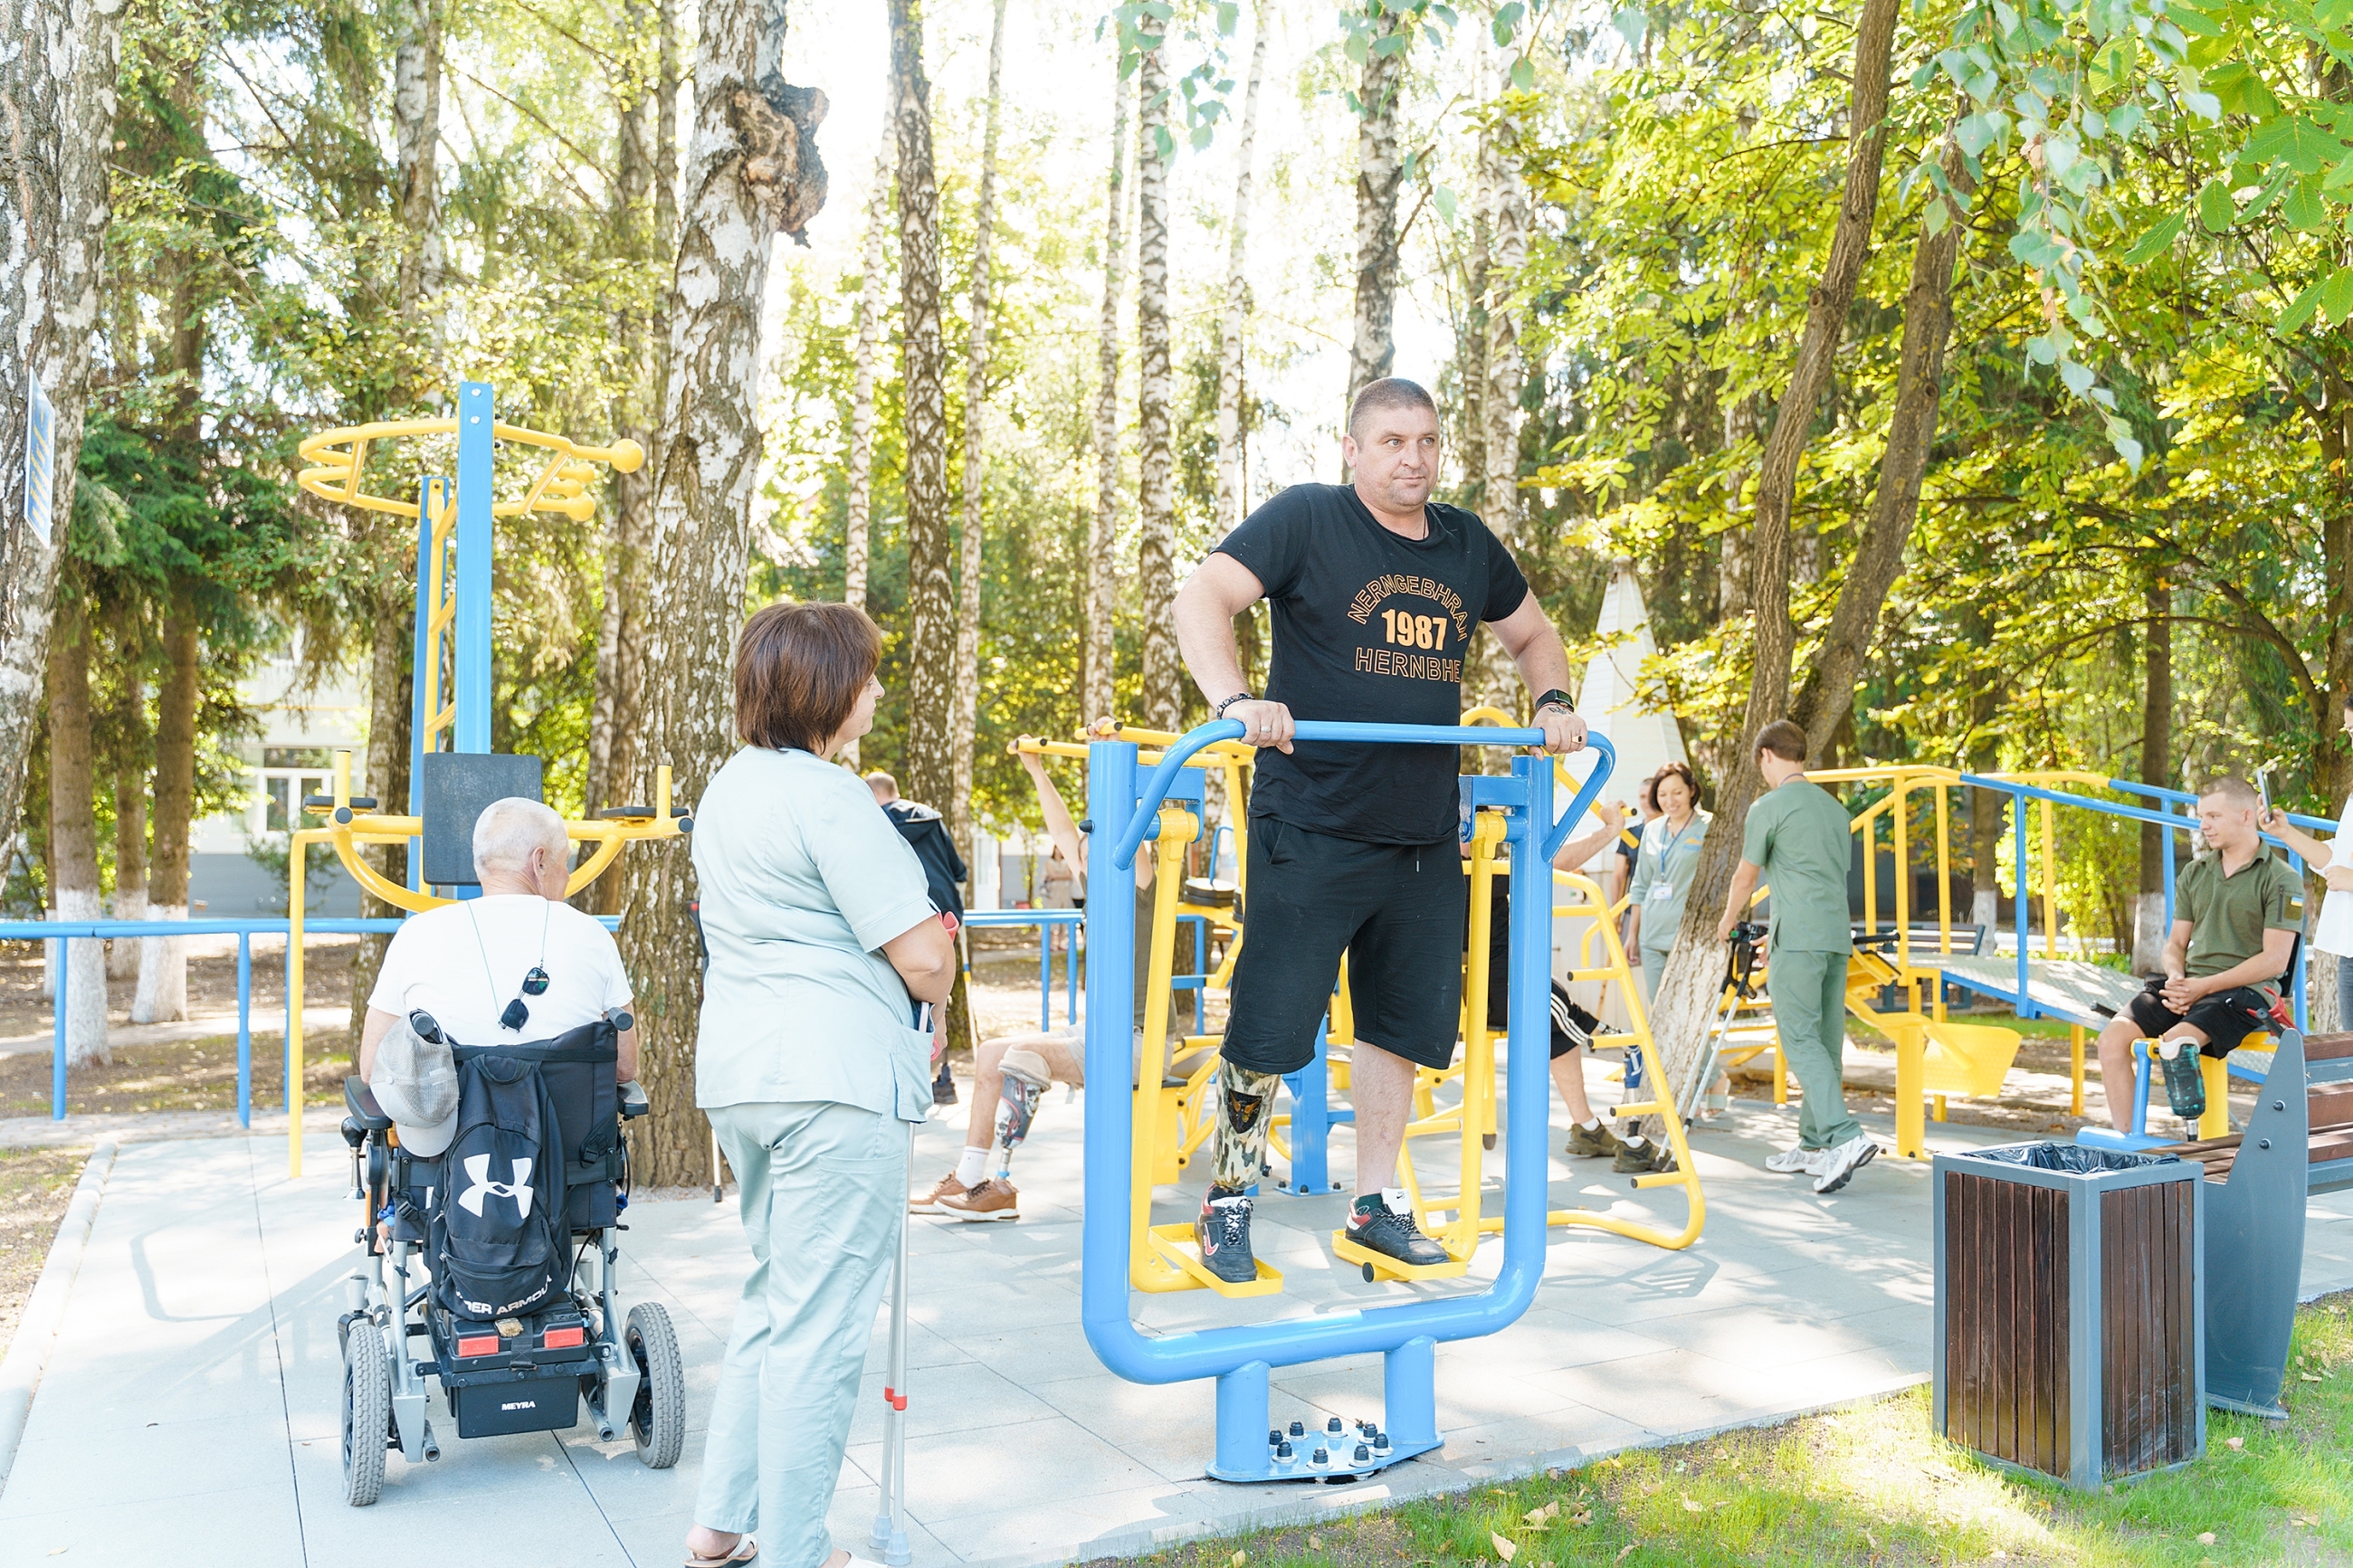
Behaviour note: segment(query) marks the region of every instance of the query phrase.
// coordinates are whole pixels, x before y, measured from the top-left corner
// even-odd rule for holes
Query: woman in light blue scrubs
[[[693,1568],[761,1561],[776,1568],[842,1568],[866,1561],[833,1548],[826,1529],[869,1340],[902,1215],[910,1131],[930,1110],[929,1034],[915,1028],[917,1002],[944,1003],[955,973],[955,939],[928,898],[923,868],[858,774],[830,760],[873,725],[881,637],[862,611],[842,604],[774,605],[751,616],[739,641],[734,675],[735,728],[745,743],[702,791],[691,839],[709,957],[697,1043],[697,1096],[740,1183],[740,1212],[752,1255],[718,1384],[686,1561]]]
[[[1712,816],[1697,808],[1698,795],[1691,769],[1682,762],[1669,762],[1649,784],[1659,813],[1644,827],[1634,878],[1629,891],[1632,923],[1627,945],[1641,954],[1640,972],[1646,1006],[1651,1001],[1680,924]]]

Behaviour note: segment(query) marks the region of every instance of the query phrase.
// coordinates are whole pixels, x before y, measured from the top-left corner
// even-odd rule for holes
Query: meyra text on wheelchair
[[[619,1215],[628,1204],[628,1152],[621,1127],[651,1109],[639,1085],[617,1083],[617,1037],[632,1021],[619,1011],[544,1041],[480,1046],[448,1041],[459,1084],[454,1122],[408,1147],[363,1079],[346,1079],[343,1136],[353,1153],[353,1195],[367,1205],[355,1238],[363,1253],[338,1329],[343,1341],[342,1455],[347,1502],[363,1507],[378,1500],[392,1449],[412,1465],[439,1458],[438,1441],[427,1412],[428,1382],[438,1380],[459,1438],[575,1428],[585,1409],[600,1441],[628,1430],[644,1464],[667,1469],[680,1458],[684,1428],[684,1379],[674,1330],[660,1304],[642,1301],[623,1311],[617,1292]],[[420,1011],[406,1026],[438,1047],[438,1026]]]

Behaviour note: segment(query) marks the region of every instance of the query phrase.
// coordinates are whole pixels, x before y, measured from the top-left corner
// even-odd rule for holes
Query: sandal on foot
[[[756,1558],[759,1550],[755,1538],[747,1532],[739,1537],[733,1549],[723,1555],[707,1556],[689,1552],[684,1560],[685,1568],[727,1568],[731,1565],[748,1563]]]

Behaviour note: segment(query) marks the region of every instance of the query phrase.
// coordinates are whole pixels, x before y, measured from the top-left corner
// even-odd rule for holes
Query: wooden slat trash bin
[[[2202,1456],[2204,1446],[2204,1262],[2200,1246],[2205,1200],[2199,1163],[2174,1158],[2040,1142],[1935,1156],[1933,1163],[1935,1288],[1934,1422],[1940,1434],[2004,1466],[2055,1477],[2086,1491],[2118,1479],[2179,1466]]]

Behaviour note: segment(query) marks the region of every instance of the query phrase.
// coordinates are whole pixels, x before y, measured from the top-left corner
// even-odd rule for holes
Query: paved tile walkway
[[[1027,1217],[1016,1226],[915,1221],[911,1523],[917,1565],[1024,1564],[1144,1550],[1157,1542],[1420,1493],[1881,1393],[1923,1379],[1930,1363],[1927,1169],[1883,1159],[1830,1200],[1755,1164],[1789,1129],[1785,1114],[1748,1108],[1697,1140],[1710,1211],[1703,1241],[1677,1255],[1587,1230],[1554,1232],[1547,1279],[1526,1318],[1501,1335],[1440,1347],[1438,1385],[1445,1448],[1358,1486],[1228,1487],[1201,1479],[1214,1426],[1209,1385],[1139,1388],[1104,1373],[1078,1330],[1080,1105],[1054,1092],[1019,1163]],[[285,1181],[283,1141],[253,1138],[134,1145],[118,1155],[0,1512],[0,1565],[148,1563],[254,1568],[372,1561],[392,1542],[483,1563],[672,1564],[692,1506],[711,1389],[744,1257],[732,1200],[644,1202],[631,1211],[624,1294],[665,1301],[678,1323],[689,1368],[690,1434],[684,1460],[670,1473],[643,1469],[630,1447],[575,1433],[458,1442],[446,1427],[441,1462],[414,1468],[394,1455],[382,1503],[360,1511],[340,1502],[337,1448],[339,1281],[352,1270],[356,1206],[344,1199],[339,1142],[312,1139],[305,1181]],[[1140,1321],[1164,1331],[1399,1300],[1405,1288],[1367,1286],[1323,1248],[1345,1200],[1274,1198],[1261,1206],[1261,1245],[1290,1276],[1287,1298],[1230,1304],[1202,1294],[1137,1299]],[[1377,1415],[1377,1357],[1279,1372],[1276,1415]],[[838,1543],[861,1545],[875,1510],[880,1399],[866,1400],[830,1518]],[[2315,1204],[2305,1280],[2308,1291],[2353,1285],[2353,1198]],[[1555,1158],[1554,1205],[1637,1203],[1588,1164]],[[917,1167],[927,1181],[962,1143],[956,1127],[923,1128]],[[1989,1132],[1931,1124],[1931,1142],[1953,1148],[1997,1141]],[[1433,1184],[1445,1152],[1426,1152]]]

